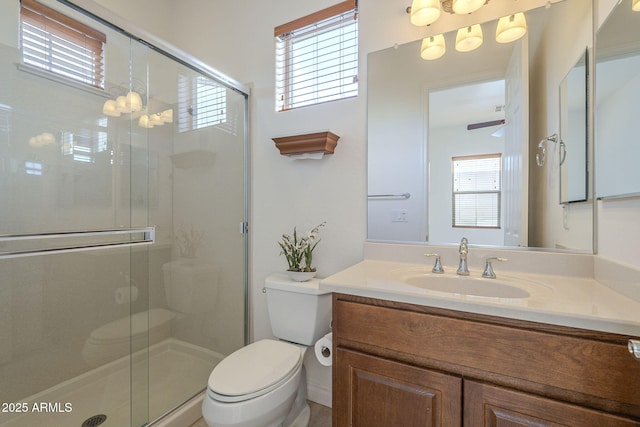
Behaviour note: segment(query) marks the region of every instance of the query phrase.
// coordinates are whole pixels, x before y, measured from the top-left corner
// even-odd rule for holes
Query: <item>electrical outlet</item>
[[[405,209],[396,209],[398,210],[393,210],[393,213],[392,222],[408,222],[408,211]]]

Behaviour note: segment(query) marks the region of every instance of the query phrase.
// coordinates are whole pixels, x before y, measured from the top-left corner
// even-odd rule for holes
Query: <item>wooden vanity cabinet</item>
[[[333,294],[333,427],[476,426],[640,426],[640,365],[627,352],[627,336],[462,312],[341,294]]]

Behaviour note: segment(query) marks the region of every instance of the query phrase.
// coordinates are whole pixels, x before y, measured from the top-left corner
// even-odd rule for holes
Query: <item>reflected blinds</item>
[[[104,34],[55,10],[41,4],[34,0],[21,0],[21,47],[24,63],[98,88],[104,88],[104,52],[103,48],[106,38]]]
[[[453,169],[453,210],[452,223],[453,227],[500,228],[501,174],[501,154],[488,154],[490,155],[456,157],[452,157]]]

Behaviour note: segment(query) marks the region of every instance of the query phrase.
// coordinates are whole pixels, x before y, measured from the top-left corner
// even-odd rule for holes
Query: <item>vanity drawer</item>
[[[335,294],[333,308],[335,347],[350,348],[420,366],[436,369],[606,410],[640,418],[640,365],[629,354],[623,337],[595,332],[543,325],[538,323],[518,321],[518,327],[511,326],[509,320],[490,316],[470,315],[471,320],[465,318],[465,313],[435,309],[433,315],[428,307]]]

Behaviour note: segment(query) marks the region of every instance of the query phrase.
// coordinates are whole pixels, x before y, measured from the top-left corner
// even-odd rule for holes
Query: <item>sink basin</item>
[[[406,284],[423,289],[440,293],[466,295],[470,296],[517,299],[530,297],[530,293],[526,290],[516,286],[498,281],[494,279],[481,279],[464,276],[426,275],[408,277],[404,280]]]

